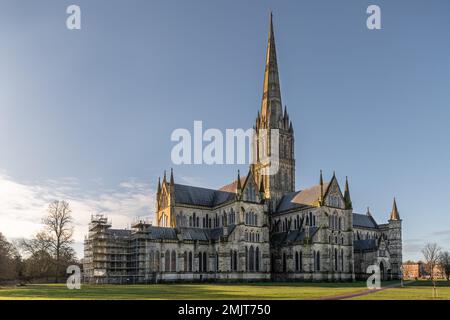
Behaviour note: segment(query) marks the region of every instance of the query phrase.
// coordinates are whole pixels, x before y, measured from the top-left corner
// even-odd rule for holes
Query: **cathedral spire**
[[[394,197],[392,210],[391,213],[390,220],[400,220],[399,212],[398,211],[395,197]]]
[[[171,187],[172,185],[173,187],[174,183],[173,168],[171,168],[170,183]]]
[[[350,195],[349,187],[348,182],[348,178],[346,175],[345,189],[344,196],[345,208],[348,209],[352,209],[352,203]]]
[[[282,107],[278,68],[275,41],[273,23],[273,16],[271,11],[270,16],[270,23],[267,50],[263,89],[263,95],[261,109],[261,115],[267,122],[268,120],[271,128],[277,127],[278,120],[282,117]]]
[[[240,193],[242,189],[240,175],[240,170],[238,170],[237,183],[237,193]]]
[[[322,170],[320,170],[320,192],[319,205],[321,206],[323,205],[324,197],[323,179]]]

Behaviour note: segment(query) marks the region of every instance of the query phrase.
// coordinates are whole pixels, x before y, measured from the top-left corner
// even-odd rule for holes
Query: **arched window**
[[[190,216],[189,219],[189,227],[192,227],[192,216]]]
[[[311,216],[313,217],[313,221],[312,225],[315,226],[316,226],[316,216],[315,215]]]
[[[335,271],[339,270],[338,269],[338,253],[336,247],[334,251],[335,267]]]
[[[302,251],[300,251],[299,254],[299,270],[302,271],[303,269],[303,262],[302,255]]]
[[[215,258],[215,271],[218,271],[219,269],[219,256],[217,252],[216,251]]]
[[[203,261],[202,256],[203,258],[202,252],[199,252],[198,255],[198,271],[201,272],[202,272],[203,268]]]
[[[317,261],[316,266],[317,264],[317,271],[320,271],[320,251],[317,251],[316,256]]]
[[[159,272],[160,270],[160,252],[158,251],[156,251],[155,256],[155,271]]]
[[[230,271],[233,271],[234,270],[233,265],[234,260],[233,257],[234,259],[233,254],[233,250],[230,250]]]
[[[234,271],[237,271],[237,265],[238,261],[237,254],[237,250],[234,250],[234,253],[233,266]]]
[[[245,249],[245,270],[247,271],[249,270],[248,259],[248,250],[246,246]]]
[[[283,259],[282,264],[282,268],[283,272],[286,272],[287,270],[287,261],[286,254],[287,253],[283,252],[282,259]]]
[[[254,269],[254,261],[255,259],[254,254],[254,250],[253,246],[251,246],[249,252],[249,267],[250,271],[254,271],[255,267]]]
[[[260,248],[256,247],[255,254],[255,263],[256,271],[259,272],[260,268],[260,254],[259,249]]]
[[[344,252],[342,248],[341,250],[341,260],[340,258],[341,266],[341,271],[344,271]]]
[[[342,221],[341,217],[339,217],[338,224],[339,230],[342,230]]]
[[[183,255],[184,260],[183,261],[184,267],[184,271],[187,272],[188,270],[188,255],[186,251],[185,251]]]
[[[192,272],[193,270],[193,255],[191,250],[189,253],[189,271]]]
[[[170,251],[168,250],[166,250],[165,255],[165,272],[169,272],[170,270]]]
[[[208,262],[207,253],[205,252],[203,252],[203,271],[206,272],[208,271]]]
[[[295,253],[295,270],[298,271],[299,269],[299,255],[297,251]]]
[[[171,257],[171,270],[172,272],[176,272],[176,254],[175,250],[172,250]]]

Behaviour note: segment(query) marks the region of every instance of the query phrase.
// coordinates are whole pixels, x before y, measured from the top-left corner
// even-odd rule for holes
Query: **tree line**
[[[25,282],[32,281],[58,282],[62,279],[67,279],[66,270],[67,266],[75,264],[79,264],[76,258],[75,252],[72,247],[73,241],[73,223],[72,212],[68,202],[56,200],[49,204],[46,215],[42,220],[43,228],[35,235],[30,239],[22,239],[9,242],[0,231],[0,282],[15,281]]]

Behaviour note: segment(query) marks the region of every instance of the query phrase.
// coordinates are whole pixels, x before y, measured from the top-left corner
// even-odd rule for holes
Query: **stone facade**
[[[273,25],[271,16],[261,108],[256,120],[254,141],[257,148],[257,162],[251,165],[246,176],[241,177],[239,171],[235,181],[217,190],[177,184],[173,172],[159,180],[156,198],[156,227],[145,221],[137,221],[130,230],[113,230],[106,217],[94,216],[89,226],[89,234],[85,241],[84,280],[93,283],[146,283],[164,281],[315,281],[345,281],[366,277],[367,265],[379,264],[384,279],[399,277],[402,260],[401,222],[395,201],[388,223],[378,225],[370,214],[354,214],[347,178],[343,194],[335,174],[325,183],[321,172],[318,185],[295,192],[294,130],[286,109],[282,107]],[[269,176],[266,170],[269,164],[264,159],[272,153],[270,146],[277,145],[270,132],[275,129],[279,132],[278,156],[279,171]]]

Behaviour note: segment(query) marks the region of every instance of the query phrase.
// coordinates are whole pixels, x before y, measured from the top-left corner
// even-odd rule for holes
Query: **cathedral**
[[[157,188],[155,225],[147,221],[137,220],[130,229],[113,229],[107,217],[96,215],[92,217],[84,244],[83,277],[86,283],[144,283],[194,281],[348,281],[367,278],[367,266],[378,265],[383,280],[400,278],[402,261],[402,224],[395,199],[387,223],[378,224],[368,210],[362,214],[353,212],[349,184],[346,178],[343,192],[335,174],[328,180],[318,173],[318,184],[302,190],[295,191],[295,171],[294,130],[287,111],[282,105],[272,14],[270,21],[261,107],[256,119],[255,130],[257,145],[271,141],[270,130],[277,129],[279,133],[278,170],[275,174],[265,174],[267,163],[258,160],[251,164],[246,175],[238,173],[235,180],[217,190],[176,183],[173,171],[159,180]]]

